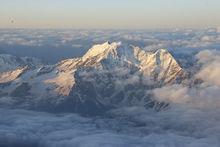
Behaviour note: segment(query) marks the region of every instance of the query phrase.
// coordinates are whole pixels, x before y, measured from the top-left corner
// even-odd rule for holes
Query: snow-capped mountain
[[[28,68],[30,64],[26,64],[15,65],[18,67],[10,71],[2,72],[0,74],[0,96],[9,97],[19,101],[23,106],[30,107],[33,109],[40,109],[55,110],[70,111],[93,114],[101,113],[110,108],[115,107],[129,105],[141,105],[153,107],[154,103],[150,98],[150,93],[146,92],[150,89],[164,85],[182,82],[186,78],[187,74],[184,70],[169,52],[167,49],[160,49],[154,52],[147,52],[138,47],[130,46],[115,42],[111,43],[107,42],[102,44],[94,45],[85,55],[80,58],[67,59],[60,62],[55,65],[47,65],[36,68]],[[0,64],[7,65],[9,63],[5,61]]]
[[[39,59],[31,57],[17,57],[12,55],[6,54],[0,54],[0,72],[4,72],[8,71],[15,70],[20,67],[22,67],[28,65],[30,67],[36,67],[40,65],[42,65],[42,63]]]

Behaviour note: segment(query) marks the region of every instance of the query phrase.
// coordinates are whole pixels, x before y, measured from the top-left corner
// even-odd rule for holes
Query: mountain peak
[[[163,55],[161,56],[166,55],[171,55],[171,54],[168,49],[163,48],[161,49],[157,49],[154,53],[155,55],[159,56]]]
[[[77,69],[85,70],[88,68],[101,69],[110,70],[113,68],[126,68],[129,70],[133,70],[139,73],[143,74],[143,76],[150,77],[154,80],[161,83],[167,83],[174,82],[178,77],[183,75],[184,71],[167,49],[160,49],[155,52],[149,52],[142,49],[138,47],[125,45],[121,46],[121,42],[111,42],[107,41],[106,43],[94,45],[92,48],[91,47],[85,55],[80,58],[77,58],[64,60],[54,66],[44,67],[38,70],[34,71],[30,71],[26,78],[31,74],[37,71],[36,75],[31,76],[32,81],[35,77],[36,78],[34,82],[38,81],[42,81],[43,87],[48,87],[45,89],[50,89],[50,84],[55,85],[56,89],[54,91],[61,95],[68,95],[75,84],[75,73],[79,70]],[[9,73],[3,73],[8,76],[8,79],[12,79],[12,81],[21,75],[20,70],[13,72],[13,74]],[[44,84],[49,84],[46,86]],[[21,73],[24,73],[23,70]]]
[[[116,53],[116,49],[122,44],[119,42],[114,42],[110,43],[109,41],[106,42],[102,44],[99,44],[95,45],[87,51],[87,52],[82,58],[82,60],[87,60],[88,58],[92,58],[98,56],[106,57],[107,56],[109,52]]]
[[[106,43],[102,43],[106,45],[110,45],[112,43],[109,41],[104,42]]]
[[[184,74],[185,72],[177,62],[173,56],[169,53],[167,49],[160,49],[156,51],[148,52],[141,48],[124,44],[121,47],[121,42],[106,42],[102,44],[95,45],[82,57],[64,60],[55,65],[44,66],[36,69],[27,67],[21,68],[7,72],[0,73],[0,86],[0,95],[6,95],[16,97],[20,97],[22,92],[22,97],[33,97],[34,104],[43,98],[53,98],[46,101],[57,106],[62,107],[64,103],[72,102],[69,109],[78,112],[85,109],[87,111],[96,109],[112,107],[112,106],[129,105],[139,103],[143,96],[139,93],[142,88],[144,93],[145,93],[148,88],[157,87],[163,85],[181,82],[185,78]],[[8,62],[2,62],[3,68]],[[138,93],[133,97],[133,92]],[[27,64],[27,59],[23,61]],[[128,96],[132,93],[132,98]]]
[[[169,53],[168,49],[162,48],[163,49],[158,49],[157,52],[168,52]]]

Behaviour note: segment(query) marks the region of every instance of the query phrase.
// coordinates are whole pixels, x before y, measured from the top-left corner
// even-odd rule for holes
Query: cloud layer
[[[116,42],[120,41],[124,43],[130,44],[144,48],[147,50],[153,50],[161,48],[167,48],[175,53],[183,52],[189,54],[199,50],[210,49],[220,49],[220,33],[218,28],[210,28],[201,30],[183,29],[161,30],[139,30],[135,31],[123,30],[67,30],[63,29],[57,30],[53,29],[49,30],[44,29],[40,30],[29,29],[12,29],[8,30],[2,29],[0,31],[0,52],[10,53],[21,56],[33,56],[38,57],[50,62],[56,62],[64,58],[76,57],[82,55],[94,44],[100,43],[108,41],[116,41]],[[52,54],[50,60],[44,54],[49,54],[52,50],[54,54]]]

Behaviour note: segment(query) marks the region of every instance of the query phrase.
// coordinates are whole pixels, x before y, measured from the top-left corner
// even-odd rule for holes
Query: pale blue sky
[[[0,0],[0,27],[8,27],[12,28],[16,27],[46,28],[113,28],[126,28],[136,29],[155,28],[178,27],[191,27],[198,28],[205,27],[220,26],[220,0]]]

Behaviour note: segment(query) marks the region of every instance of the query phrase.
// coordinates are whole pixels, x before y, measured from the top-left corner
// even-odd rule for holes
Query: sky
[[[88,29],[93,28],[100,29],[134,29],[157,28],[171,28],[175,27],[184,28],[199,28],[220,26],[220,0],[0,0],[0,28],[65,28]]]

